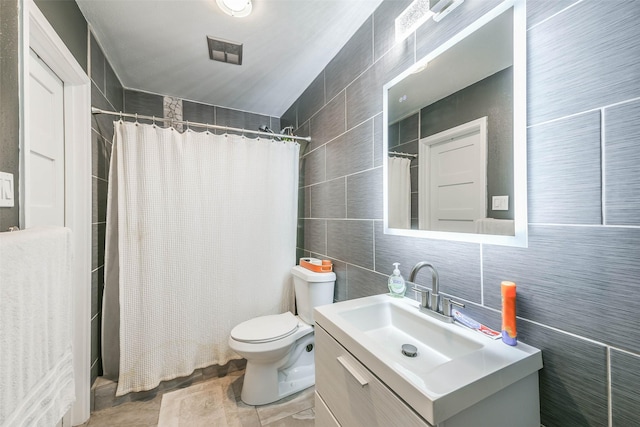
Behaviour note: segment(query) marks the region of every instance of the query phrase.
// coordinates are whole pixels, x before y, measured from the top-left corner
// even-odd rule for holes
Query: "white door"
[[[430,190],[431,202],[431,229],[442,231],[475,232],[474,220],[483,217],[477,196],[481,192],[480,183],[480,168],[478,162],[480,146],[478,133],[473,133],[448,142],[435,145],[431,147],[431,186]]]
[[[91,81],[58,35],[32,0],[19,0],[22,7],[20,31],[22,43],[21,48],[20,80],[24,99],[21,103],[20,198],[20,227],[25,228],[46,224],[64,225],[72,230],[71,239],[74,256],[72,269],[73,303],[73,356],[76,400],[63,425],[78,425],[87,421],[90,413],[91,285],[91,138],[90,117]]]
[[[25,227],[44,226],[65,226],[65,154],[64,131],[64,84],[56,74],[30,49],[29,63],[28,120],[29,147],[27,152],[29,168],[26,172],[26,208],[28,212],[25,216]],[[71,424],[71,414],[67,413],[56,427],[62,427]]]
[[[28,155],[29,166],[26,192],[28,213],[26,227],[49,225],[65,226],[65,180],[64,137],[64,91],[63,83],[47,65],[36,55],[34,51],[30,49],[29,80],[29,125],[30,145]]]
[[[420,195],[420,229],[425,225],[428,230],[475,233],[475,220],[486,217],[486,117],[456,127],[420,140]],[[428,193],[422,192],[428,189]]]

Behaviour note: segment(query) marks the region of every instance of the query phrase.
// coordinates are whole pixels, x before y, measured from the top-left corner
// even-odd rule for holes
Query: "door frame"
[[[479,204],[486,216],[487,208],[487,180],[486,176],[487,172],[487,127],[488,117],[485,116],[480,118],[454,127],[419,140],[418,154],[419,164],[419,187],[418,197],[419,229],[432,230],[431,225],[431,198],[427,191],[430,193],[431,187],[431,146],[474,133],[479,133],[480,139],[480,155],[478,160],[480,165],[480,186],[483,190],[480,196]]]
[[[72,230],[72,243],[74,258],[72,273],[73,281],[73,359],[76,400],[70,411],[71,423],[75,425],[86,422],[90,414],[91,296],[91,151],[90,117],[91,98],[91,83],[89,78],[39,9],[32,0],[21,0],[20,71],[20,222],[21,228],[29,228],[28,197],[28,187],[25,182],[28,178],[29,162],[27,154],[30,147],[29,120],[29,49],[33,49],[40,57],[64,83],[65,193],[65,225]]]

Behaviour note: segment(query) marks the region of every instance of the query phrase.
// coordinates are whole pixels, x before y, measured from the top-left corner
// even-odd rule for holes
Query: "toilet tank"
[[[334,272],[328,272],[320,273],[312,271],[300,266],[294,266],[291,271],[293,277],[297,310],[299,317],[309,324],[313,324],[313,311],[314,307],[333,303],[334,289],[336,276]]]

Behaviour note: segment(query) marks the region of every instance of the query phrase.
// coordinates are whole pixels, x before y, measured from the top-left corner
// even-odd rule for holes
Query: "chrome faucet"
[[[432,274],[432,287],[431,291],[424,289],[414,289],[422,293],[422,299],[423,307],[428,308],[439,313],[440,311],[439,278],[437,270],[433,265],[424,261],[416,263],[412,269],[409,276],[409,281],[413,283],[418,272],[424,267],[430,267]]]
[[[464,308],[464,304],[458,302],[450,298],[441,298],[439,291],[439,276],[436,268],[431,264],[422,260],[416,264],[412,269],[409,276],[409,282],[412,282],[416,291],[422,293],[422,307],[428,309],[435,314],[438,319],[453,322],[452,313],[452,306],[456,305]],[[432,289],[429,290],[414,283],[414,281],[417,274],[423,267],[429,267],[432,273]]]

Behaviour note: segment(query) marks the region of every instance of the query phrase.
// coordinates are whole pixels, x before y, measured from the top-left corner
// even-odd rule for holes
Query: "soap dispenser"
[[[391,296],[398,297],[403,297],[406,289],[406,285],[404,279],[400,273],[399,268],[400,263],[393,263],[394,267],[393,273],[389,277],[388,282],[388,286]]]

